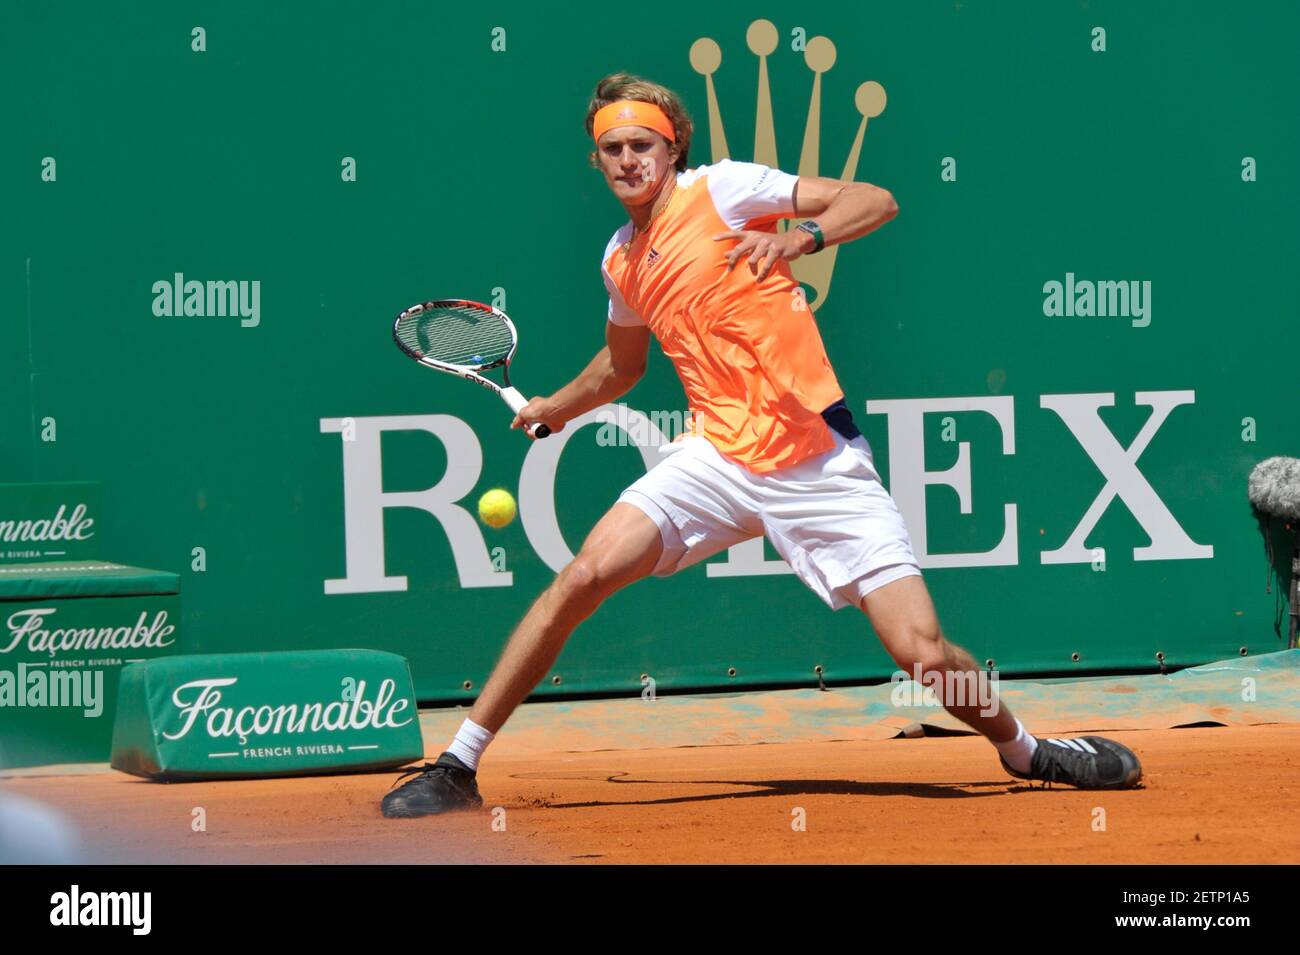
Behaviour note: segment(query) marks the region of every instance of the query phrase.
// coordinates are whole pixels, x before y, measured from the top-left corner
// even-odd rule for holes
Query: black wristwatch
[[[820,251],[824,248],[824,236],[818,224],[813,220],[806,220],[797,226],[797,230],[806,232],[813,236],[815,241],[814,249],[809,254],[813,254]]]

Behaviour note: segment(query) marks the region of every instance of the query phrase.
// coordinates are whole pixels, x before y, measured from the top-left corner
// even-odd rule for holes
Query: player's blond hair
[[[585,126],[589,139],[593,133],[595,115],[601,108],[615,101],[626,99],[652,103],[664,112],[673,125],[678,153],[674,166],[678,172],[686,171],[693,130],[693,123],[679,96],[669,88],[627,73],[620,72],[605,76],[597,84],[586,114]],[[593,149],[589,154],[589,163],[594,168],[600,168],[597,152]]]

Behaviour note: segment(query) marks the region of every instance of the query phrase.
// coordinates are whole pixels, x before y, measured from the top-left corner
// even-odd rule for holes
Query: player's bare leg
[[[884,647],[900,668],[910,675],[918,663],[924,679],[928,674],[969,673],[966,684],[972,691],[976,688],[981,668],[966,650],[948,640],[943,633],[927,587],[921,577],[913,575],[898,579],[868,594],[862,601],[862,608],[869,618]],[[938,686],[951,687],[951,681],[945,680],[935,688],[949,714],[996,743],[1015,739],[1019,729],[1016,719],[999,701],[991,705],[968,693],[965,700],[947,699]]]
[[[1098,736],[1040,740],[1030,735],[1005,705],[1001,704],[992,685],[980,682],[980,667],[967,651],[945,639],[927,589],[920,576],[907,576],[885,585],[865,596],[861,604],[891,658],[910,675],[919,664],[922,681],[929,686],[934,676],[959,675],[959,681],[941,679],[935,689],[948,712],[990,740],[999,752],[1004,770],[1017,778],[1062,783],[1086,789],[1117,789],[1138,786],[1142,771],[1137,755],[1120,743]]]
[[[511,636],[490,677],[470,712],[470,719],[495,734],[511,714],[547,674],[573,630],[616,590],[651,573],[664,549],[658,527],[644,512],[630,503],[616,502],[590,533],[575,559],[560,572],[550,586],[538,597]]]
[[[572,631],[616,590],[651,573],[661,557],[663,545],[658,525],[633,504],[615,503],[591,531],[579,552],[535,602],[513,632],[486,685],[448,750],[433,764],[407,771],[420,774],[386,795],[381,805],[385,817],[417,817],[461,809],[474,809],[483,805],[475,779],[478,757],[506,720],[551,668]]]

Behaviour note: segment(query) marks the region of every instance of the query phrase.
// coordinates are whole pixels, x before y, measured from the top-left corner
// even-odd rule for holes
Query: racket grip
[[[512,386],[501,389],[501,395],[511,409],[517,414],[529,401],[516,388]],[[547,425],[540,423],[535,423],[529,429],[529,433],[538,440],[547,436],[552,432]]]

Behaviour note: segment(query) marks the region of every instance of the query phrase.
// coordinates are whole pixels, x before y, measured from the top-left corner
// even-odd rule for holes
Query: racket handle
[[[501,389],[501,395],[511,409],[517,414],[529,402],[514,386]],[[530,434],[537,439],[546,438],[551,432],[547,425],[540,423],[535,423],[528,428]]]

